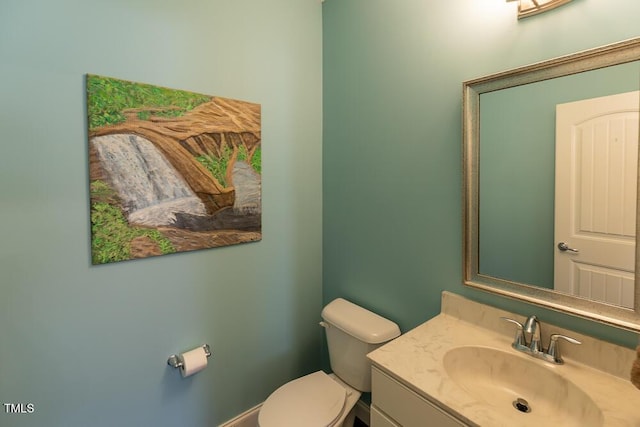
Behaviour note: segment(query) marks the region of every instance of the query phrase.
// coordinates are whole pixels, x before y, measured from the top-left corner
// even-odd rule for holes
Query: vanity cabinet
[[[467,425],[430,402],[410,389],[394,378],[373,366],[372,371],[372,395],[371,418],[371,427],[466,427]]]

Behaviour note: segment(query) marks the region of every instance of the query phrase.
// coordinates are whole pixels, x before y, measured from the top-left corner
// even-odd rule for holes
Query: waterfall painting
[[[261,108],[259,104],[178,90],[94,75],[87,75],[87,93],[92,264],[101,264],[261,240]]]

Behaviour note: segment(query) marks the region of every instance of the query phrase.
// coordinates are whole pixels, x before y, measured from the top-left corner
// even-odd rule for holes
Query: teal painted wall
[[[0,403],[34,403],[34,415],[7,415],[0,405],[0,423],[3,427],[40,426],[191,426],[214,426],[263,401],[278,385],[320,367],[322,330],[317,325],[321,306],[322,206],[321,202],[322,74],[321,3],[312,1],[191,0],[179,2],[150,0],[3,0],[0,4],[0,143]],[[263,168],[263,238],[262,242],[93,267],[90,256],[87,141],[84,73],[92,73],[254,102],[262,104]],[[214,354],[207,369],[185,380],[165,363],[169,355],[209,342]]]
[[[481,166],[480,171],[479,271],[483,274],[552,289],[554,285],[554,259],[555,135],[556,105],[578,100],[640,90],[640,60],[630,63],[489,93],[481,94],[480,143]]]
[[[462,233],[461,98],[463,81],[640,35],[636,17],[640,15],[640,3],[635,0],[588,1],[578,0],[547,13],[520,21],[516,19],[517,2],[464,0],[434,2],[425,0],[326,0],[323,9],[324,89],[323,184],[323,262],[324,302],[342,295],[398,322],[404,332],[439,313],[441,292],[446,289],[484,303],[525,314],[537,313],[543,320],[629,346],[636,345],[636,335],[470,289],[462,285]]]

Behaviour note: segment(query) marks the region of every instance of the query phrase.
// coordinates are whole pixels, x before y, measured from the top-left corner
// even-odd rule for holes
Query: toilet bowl
[[[318,371],[293,380],[280,387],[269,396],[263,404],[258,415],[258,427],[352,427],[355,417],[354,408],[362,392],[371,391],[371,367],[366,355],[390,340],[400,335],[399,327],[393,322],[339,297],[330,303],[323,309],[321,326],[325,327],[332,374]]]

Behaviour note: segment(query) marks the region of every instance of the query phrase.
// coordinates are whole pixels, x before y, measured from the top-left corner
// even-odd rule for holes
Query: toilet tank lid
[[[325,321],[364,342],[371,344],[377,344],[385,342],[397,337],[400,335],[400,330],[397,324],[387,319],[361,307],[342,298],[337,298],[323,308],[321,315]]]

